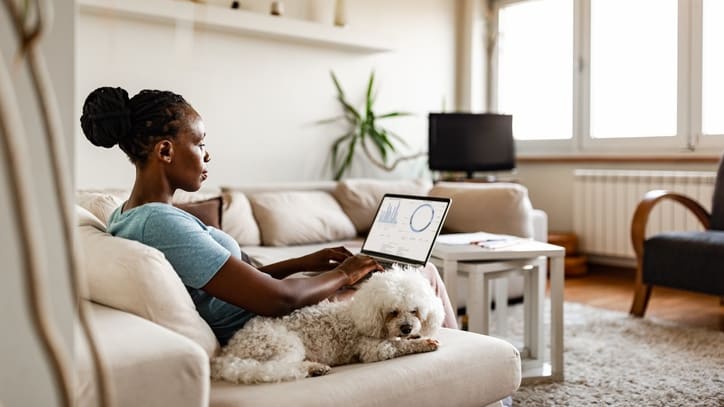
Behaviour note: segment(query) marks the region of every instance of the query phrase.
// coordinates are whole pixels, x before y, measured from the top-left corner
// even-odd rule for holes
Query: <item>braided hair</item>
[[[150,90],[143,90],[129,99],[127,92],[123,88],[101,87],[90,93],[84,102],[82,115],[80,119],[82,129],[87,139],[96,146],[110,148],[117,144],[126,154],[132,163],[142,165],[146,162],[156,142],[166,138],[173,139],[186,124],[188,116],[197,114],[183,97],[170,91]]]

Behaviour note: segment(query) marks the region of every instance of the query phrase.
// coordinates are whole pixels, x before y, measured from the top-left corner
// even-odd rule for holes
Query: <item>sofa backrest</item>
[[[242,246],[301,244],[316,241],[321,238],[329,241],[346,229],[345,225],[330,228],[331,234],[326,236],[324,232],[324,227],[322,223],[316,222],[316,225],[322,227],[310,231],[309,235],[305,235],[302,228],[315,226],[313,219],[317,214],[310,218],[302,218],[303,213],[296,219],[302,222],[296,222],[292,218],[289,227],[289,235],[283,236],[282,230],[283,226],[273,219],[269,223],[267,214],[271,211],[275,211],[274,204],[275,198],[269,194],[285,193],[295,193],[288,197],[293,200],[295,195],[307,196],[303,192],[321,192],[330,193],[336,184],[334,181],[316,181],[312,182],[276,183],[240,186],[221,186],[221,192],[224,202],[223,218],[227,220],[223,224],[223,230],[235,239]],[[280,198],[275,201],[280,205],[279,210],[288,210],[284,203],[286,199]],[[260,225],[257,212],[263,222]]]
[[[384,194],[389,193],[413,195],[427,195],[432,185],[430,181],[425,179],[399,180],[357,179],[339,181],[332,193],[354,225],[359,236],[365,235],[369,230],[378,206]]]

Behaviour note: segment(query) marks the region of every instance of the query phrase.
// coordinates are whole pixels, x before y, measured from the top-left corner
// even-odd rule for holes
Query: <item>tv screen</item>
[[[434,171],[464,171],[470,177],[474,171],[498,171],[511,170],[515,168],[515,149],[512,131],[512,115],[486,113],[429,113],[429,168]]]

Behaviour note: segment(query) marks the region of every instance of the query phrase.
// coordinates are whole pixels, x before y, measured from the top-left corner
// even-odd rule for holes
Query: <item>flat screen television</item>
[[[466,172],[468,178],[472,178],[474,172],[510,171],[516,167],[514,141],[512,131],[512,115],[486,113],[429,113],[429,168],[434,171]]]

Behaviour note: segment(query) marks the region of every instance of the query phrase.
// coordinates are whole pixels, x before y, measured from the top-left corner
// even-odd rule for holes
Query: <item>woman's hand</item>
[[[308,271],[325,271],[333,269],[349,258],[353,256],[352,253],[342,246],[338,246],[340,247],[328,248],[298,258],[299,263],[301,270]]]
[[[371,257],[369,256],[359,254],[348,258],[338,266],[335,269],[340,271],[346,275],[348,280],[346,285],[350,286],[353,285],[370,273],[374,271],[384,271],[384,268]]]

